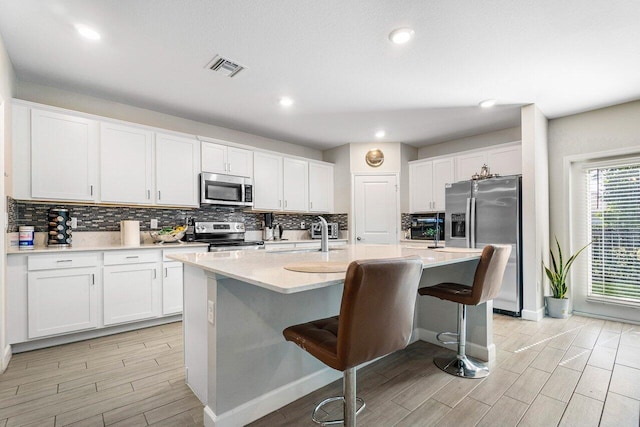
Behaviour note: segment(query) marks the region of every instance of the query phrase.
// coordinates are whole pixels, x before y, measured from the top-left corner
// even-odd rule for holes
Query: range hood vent
[[[214,71],[227,77],[233,77],[245,68],[237,63],[218,55],[206,66],[210,69]]]

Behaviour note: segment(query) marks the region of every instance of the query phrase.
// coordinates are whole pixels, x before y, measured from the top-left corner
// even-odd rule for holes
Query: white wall
[[[489,133],[482,134],[422,147],[418,151],[418,159],[426,158],[456,153],[469,150],[478,149],[508,142],[520,141],[522,132],[520,127],[515,127]]]
[[[418,159],[418,149],[406,144],[401,144],[401,159],[400,182],[400,205],[401,213],[408,213],[410,208],[410,195],[409,162]]]
[[[323,160],[329,162],[334,163],[334,211],[337,213],[350,213],[351,193],[350,146],[346,144],[323,152]]]
[[[10,143],[11,127],[11,111],[10,100],[14,96],[15,80],[13,68],[5,48],[2,38],[0,38],[0,178],[0,224],[2,224],[3,234],[6,230],[4,224],[6,223],[5,170],[5,159],[11,159]],[[10,349],[6,343],[5,293],[6,285],[6,276],[5,272],[6,258],[6,250],[4,244],[0,244],[0,372],[4,371],[8,362],[10,355]]]
[[[110,101],[56,88],[23,81],[18,81],[16,85],[16,97],[25,100],[112,118],[180,132],[215,138],[275,151],[286,154],[321,160],[322,156],[321,151],[295,144],[271,139],[239,131],[169,115],[150,110]]]
[[[571,236],[569,231],[571,227],[570,212],[579,210],[576,204],[582,202],[583,198],[571,193],[569,189],[568,174],[571,161],[593,159],[614,155],[640,155],[640,101],[636,101],[552,120],[549,124],[549,175],[552,188],[550,195],[550,236],[557,236],[564,250],[574,252],[584,243],[584,236]],[[635,308],[589,302],[585,300],[585,284],[573,282],[582,278],[577,273],[569,282],[569,296],[576,310],[588,313],[596,313],[603,316],[640,322],[640,312]],[[585,267],[586,256],[582,255],[573,266],[574,273]]]
[[[549,182],[548,159],[548,120],[535,105],[529,105],[522,108],[521,116],[522,130],[522,225],[523,279],[523,318],[530,320],[540,320],[544,314],[543,309],[543,278],[542,263],[547,263],[549,247]]]
[[[395,173],[399,173],[401,169],[401,154],[400,143],[377,143],[367,143],[349,144],[350,150],[350,155],[351,173],[356,174],[372,174]],[[376,148],[381,150],[384,155],[384,161],[380,166],[376,167],[369,166],[366,162],[365,157],[368,151]]]

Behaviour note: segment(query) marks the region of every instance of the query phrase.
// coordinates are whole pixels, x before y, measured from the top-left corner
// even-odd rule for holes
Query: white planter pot
[[[547,307],[548,315],[554,318],[569,318],[569,311],[568,307],[569,305],[569,301],[567,298],[561,299],[549,296],[545,297]]]

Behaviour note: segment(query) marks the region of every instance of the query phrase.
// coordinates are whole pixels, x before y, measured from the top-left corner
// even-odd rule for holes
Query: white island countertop
[[[306,291],[342,283],[346,273],[305,273],[286,270],[284,267],[292,264],[314,262],[339,262],[348,263],[355,260],[402,257],[417,255],[421,257],[425,268],[434,267],[479,259],[480,255],[476,251],[468,253],[447,253],[419,248],[411,248],[400,245],[346,245],[331,249],[327,254],[317,251],[310,252],[290,251],[267,251],[263,250],[201,253],[191,254],[172,254],[167,257],[204,270],[239,280],[280,293],[288,294]]]

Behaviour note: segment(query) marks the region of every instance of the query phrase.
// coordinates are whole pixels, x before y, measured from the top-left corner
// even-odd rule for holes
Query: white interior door
[[[355,176],[354,190],[355,243],[374,244],[398,244],[398,214],[397,177],[393,175]]]

